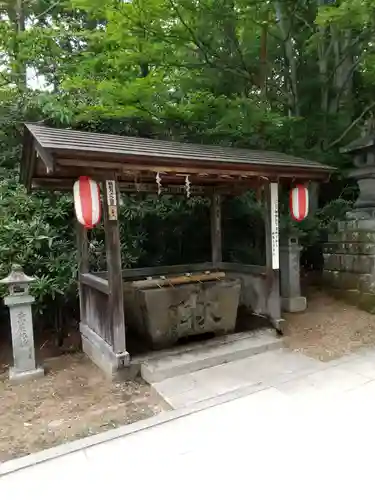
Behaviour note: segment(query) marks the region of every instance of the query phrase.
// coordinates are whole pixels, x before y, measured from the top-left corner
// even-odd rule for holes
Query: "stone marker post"
[[[289,312],[300,312],[305,310],[307,305],[305,297],[301,296],[300,277],[300,251],[301,249],[297,237],[289,237],[282,240],[280,248],[280,276],[281,298],[281,305],[283,310]]]
[[[40,367],[36,367],[33,331],[32,313],[31,306],[34,301],[34,297],[29,294],[29,284],[35,280],[26,275],[20,266],[13,264],[11,272],[8,276],[0,281],[1,284],[6,284],[9,288],[9,295],[4,298],[4,303],[9,307],[10,315],[14,365],[9,371],[9,379],[13,382],[20,382],[40,377],[44,375],[44,369]]]

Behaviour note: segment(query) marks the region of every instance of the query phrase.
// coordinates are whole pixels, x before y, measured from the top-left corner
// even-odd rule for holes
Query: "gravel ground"
[[[316,289],[310,289],[308,295],[308,309],[303,313],[284,314],[287,322],[285,341],[286,345],[293,350],[302,352],[311,357],[324,361],[335,359],[355,351],[362,347],[375,344],[375,316],[333,298],[323,291]]]
[[[7,382],[4,370],[0,386],[1,409],[0,416],[0,461],[11,459],[83,437],[146,418],[168,409],[164,401],[151,391],[149,386],[142,379],[126,382],[110,382],[102,374],[82,353],[61,356],[52,361],[46,378],[14,387]],[[375,345],[375,316],[339,301],[317,289],[310,289],[308,295],[308,309],[303,313],[285,315],[287,322],[285,341],[287,347],[323,361],[335,359],[368,345]]]
[[[151,391],[149,386],[142,379],[126,382],[110,382],[104,376],[83,354],[66,355],[51,361],[51,369],[44,379],[40,379],[17,386],[11,386],[4,376],[0,383],[1,410],[0,415],[0,462],[32,453],[60,444],[150,417],[168,408],[163,400]]]

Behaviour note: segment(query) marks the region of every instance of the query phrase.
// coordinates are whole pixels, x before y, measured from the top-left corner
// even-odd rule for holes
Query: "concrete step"
[[[282,347],[283,343],[283,339],[277,336],[275,330],[270,328],[265,328],[255,331],[229,335],[214,340],[209,343],[201,344],[196,344],[194,348],[190,347],[186,349],[178,348],[174,353],[171,349],[167,354],[141,362],[141,375],[148,383],[159,382],[166,379],[208,368],[218,365],[245,358],[261,353]]]

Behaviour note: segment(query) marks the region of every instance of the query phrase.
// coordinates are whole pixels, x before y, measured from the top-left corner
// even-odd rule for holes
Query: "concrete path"
[[[7,473],[12,467],[11,463],[0,466],[0,497],[36,499],[45,498],[96,498],[193,499],[249,498],[262,499],[374,499],[373,452],[375,448],[375,350],[369,350],[361,353],[310,371],[291,378],[283,373],[269,379],[269,386],[249,395],[239,392],[240,397],[226,402],[216,397],[217,405],[199,410],[199,404],[191,408],[192,413],[183,415],[180,409],[175,411],[178,418],[131,433],[116,438],[100,444],[87,446],[75,452]],[[115,430],[107,434],[113,438]]]
[[[174,408],[184,408],[200,401],[211,399],[226,393],[242,391],[246,394],[250,394],[313,373],[328,369],[328,364],[307,357],[299,353],[292,352],[286,349],[272,350],[243,359],[233,361],[212,367],[195,371],[178,376],[167,378],[159,382],[150,383],[158,393]]]

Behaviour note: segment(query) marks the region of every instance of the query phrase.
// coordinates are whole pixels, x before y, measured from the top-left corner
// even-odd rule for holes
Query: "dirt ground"
[[[4,376],[0,382],[0,462],[25,455],[76,439],[84,437],[150,417],[168,408],[162,399],[150,391],[150,387],[140,379],[128,382],[110,382],[101,373],[84,355],[80,353],[62,356],[49,362],[50,369],[45,378],[17,386],[11,386]]]
[[[71,354],[81,352],[81,340],[77,325],[73,323],[69,330],[65,332],[64,339],[62,345],[58,346],[56,333],[52,330],[36,328],[34,332],[34,343],[36,360],[40,364],[44,364],[45,359],[56,358],[64,354]],[[8,371],[9,366],[12,365],[13,355],[10,328],[9,322],[0,322],[0,375]]]
[[[285,341],[287,347],[302,352],[311,357],[324,361],[335,359],[355,351],[362,347],[375,344],[375,316],[333,298],[326,293],[316,288],[310,288],[307,295],[308,301],[308,309],[303,313],[284,314],[287,322]]]
[[[168,409],[166,403],[150,390],[149,386],[140,379],[127,382],[111,382],[81,353],[66,354],[45,363],[49,369],[45,378],[18,386],[11,386],[7,380],[6,374],[11,358],[11,346],[9,340],[0,344],[0,462],[14,458],[146,418]],[[339,301],[317,288],[310,288],[306,294],[308,298],[308,309],[303,313],[285,315],[287,322],[285,341],[287,347],[323,361],[335,359],[368,345],[375,345],[375,316]],[[36,343],[38,357],[54,354],[56,349],[53,342],[47,342],[41,338]],[[79,349],[79,336],[73,334],[68,340],[68,349]]]

